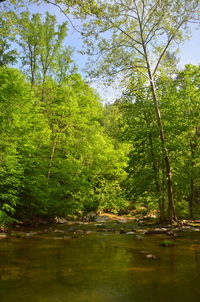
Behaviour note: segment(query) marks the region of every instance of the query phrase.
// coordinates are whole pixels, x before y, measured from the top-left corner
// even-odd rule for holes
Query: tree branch
[[[175,32],[175,34],[171,35],[171,36],[168,40],[165,47],[164,48],[161,54],[158,59],[157,63],[152,74],[154,76],[158,68],[160,63],[168,48],[170,44],[174,38],[176,34]],[[185,23],[185,20],[183,20],[178,26],[176,29],[176,33],[177,32],[180,27]]]
[[[45,0],[46,3],[53,5],[59,9],[60,9],[60,10],[65,16],[71,25],[73,29],[77,32],[81,33],[81,34],[83,33],[76,28],[71,20],[65,11],[60,5],[49,0]]]

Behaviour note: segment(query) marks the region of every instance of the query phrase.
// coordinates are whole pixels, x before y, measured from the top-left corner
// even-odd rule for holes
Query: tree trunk
[[[165,221],[165,166],[164,168],[165,164],[163,159],[162,164],[162,191],[161,206],[162,218],[164,218],[160,221],[163,222]]]
[[[152,166],[154,173],[154,179],[155,183],[156,191],[158,195],[159,214],[159,221],[160,223],[164,221],[165,220],[164,209],[163,199],[163,195],[161,192],[161,187],[159,179],[159,165],[156,160],[156,158],[153,147],[153,142],[152,137],[149,133],[148,137],[150,146],[150,150],[152,161]],[[148,128],[149,126],[147,119],[146,117],[146,122]]]
[[[160,139],[163,157],[165,163],[167,183],[168,203],[167,220],[170,222],[174,222],[172,221],[177,220],[177,217],[175,211],[175,207],[173,199],[172,180],[172,176],[168,150],[166,146],[166,142],[164,130],[159,106],[158,99],[156,92],[156,89],[153,76],[151,69],[150,63],[147,52],[146,43],[143,34],[143,29],[139,15],[138,11],[137,13],[140,26],[141,42],[141,44],[143,49],[145,61],[146,61],[146,65],[151,92],[155,109],[156,113],[157,120],[157,124],[159,129],[160,135]]]
[[[175,211],[175,207],[173,199],[172,180],[172,176],[170,162],[169,157],[168,150],[166,146],[166,142],[165,135],[160,112],[158,101],[156,93],[156,90],[153,78],[150,69],[149,70],[149,77],[151,90],[157,118],[157,122],[160,134],[160,138],[163,156],[163,157],[165,164],[166,171],[167,185],[168,201],[167,220],[171,222],[178,219],[177,218]]]
[[[190,194],[189,203],[190,217],[193,218],[193,214],[194,200],[195,199],[194,192],[194,180],[193,176],[194,170],[194,164],[195,150],[196,146],[195,137],[192,142],[192,140],[190,140],[191,159],[191,163],[190,180]],[[197,131],[196,129],[196,133],[197,135]]]

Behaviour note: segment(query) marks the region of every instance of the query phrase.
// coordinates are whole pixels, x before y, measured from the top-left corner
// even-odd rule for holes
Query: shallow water
[[[195,302],[200,300],[200,232],[191,232],[186,234],[181,238],[175,239],[175,246],[167,248],[161,247],[160,243],[165,237],[160,235],[146,236],[140,241],[131,235],[100,233],[90,234],[71,239],[31,238],[9,238],[0,240],[0,302],[7,302]],[[156,255],[156,260],[144,258],[147,253]]]

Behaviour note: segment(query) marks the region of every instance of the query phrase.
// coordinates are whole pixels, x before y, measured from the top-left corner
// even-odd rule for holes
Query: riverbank
[[[158,234],[164,235],[171,240],[178,237],[186,231],[191,231],[200,232],[200,220],[182,220],[172,225],[157,225],[155,218],[138,219],[128,216],[119,216],[111,214],[106,214],[92,215],[88,216],[81,220],[72,220],[64,218],[59,218],[57,217],[53,220],[45,220],[39,219],[32,221],[26,221],[14,224],[8,227],[1,227],[0,239],[12,237],[31,238],[50,238],[53,240],[66,240],[86,235],[97,233],[102,233],[125,234],[134,236],[137,240],[143,240],[147,235]]]

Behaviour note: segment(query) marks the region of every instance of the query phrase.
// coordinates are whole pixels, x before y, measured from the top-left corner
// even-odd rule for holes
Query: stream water
[[[79,236],[75,238],[62,237],[20,238],[6,238],[0,240],[0,302],[7,302],[195,302],[200,300],[200,232],[185,233],[182,237],[176,238],[174,247],[161,247],[160,242],[166,237],[162,235],[145,236],[143,240],[138,240],[132,235],[106,233],[102,232]],[[149,253],[154,255],[157,259],[148,259],[144,256]]]

